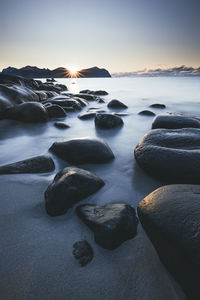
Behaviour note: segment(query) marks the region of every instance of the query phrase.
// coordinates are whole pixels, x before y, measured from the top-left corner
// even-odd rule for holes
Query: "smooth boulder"
[[[62,122],[56,122],[55,121],[54,126],[60,129],[67,129],[71,127],[67,124]]]
[[[93,259],[94,255],[94,254],[93,250],[91,246],[86,240],[81,240],[83,241],[79,241],[75,243],[74,242],[73,249],[73,254],[76,260],[77,259],[79,262],[79,263],[82,267],[87,265]]]
[[[52,183],[50,184],[45,192],[45,204],[47,213],[51,216],[56,216],[64,214],[68,211],[69,207],[70,208],[79,201],[89,196],[94,193],[98,190],[104,185],[104,181],[97,176],[93,173],[80,168],[70,167],[66,167],[56,175]]]
[[[101,129],[110,129],[122,126],[123,124],[123,120],[118,116],[111,114],[98,113],[95,117],[95,126]]]
[[[108,161],[114,158],[114,155],[112,151],[108,145],[104,140],[97,138],[88,137],[84,137],[82,138],[77,138],[69,140],[63,140],[53,143],[49,150],[59,157],[66,161],[73,164],[88,163],[103,163]]]
[[[149,106],[152,108],[154,108],[163,109],[167,107],[163,104],[157,103],[156,103]]]
[[[138,220],[136,216],[135,210],[130,205],[123,203],[116,203],[103,206],[92,205],[92,204],[81,205],[77,207],[76,212],[81,219],[94,233],[95,242],[101,246],[106,249],[112,250],[118,247],[125,241],[131,239],[136,236],[137,230]]]
[[[78,117],[79,119],[84,120],[93,119],[95,117],[96,113],[94,112],[88,112],[86,113],[80,114]]]
[[[46,106],[46,109],[48,113],[49,118],[65,118],[67,115],[65,111],[61,106],[54,104]]]
[[[176,183],[200,183],[200,178],[199,174],[200,166],[200,129],[192,128],[185,128],[183,129],[154,129],[147,133],[137,146],[134,152],[136,161],[140,166],[142,168],[150,174],[159,179],[163,179],[167,182]]]
[[[158,253],[161,260],[169,271],[179,283],[187,295],[188,299],[200,299],[200,290],[199,286],[200,280],[200,201],[200,185],[189,185],[181,184],[179,185],[172,185],[161,187],[150,194],[139,203],[138,210],[139,219],[143,227]]]
[[[118,100],[114,99],[110,101],[107,106],[109,107],[107,108],[120,109],[124,109],[128,108],[125,104]]]
[[[165,115],[159,115],[155,117],[152,123],[152,129],[161,128],[170,129],[189,128],[200,128],[200,118],[194,116],[184,115],[167,114]]]
[[[51,157],[42,155],[44,156],[38,156],[27,159],[13,163],[1,166],[0,167],[0,174],[11,174],[30,173],[42,173],[54,171],[55,167],[54,163]]]
[[[155,116],[155,113],[151,111],[147,110],[144,110],[138,113],[139,115],[150,116]]]

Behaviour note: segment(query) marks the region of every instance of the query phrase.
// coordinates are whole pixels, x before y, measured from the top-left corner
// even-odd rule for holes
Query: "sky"
[[[58,67],[75,67],[79,69],[95,66],[108,69],[111,73],[118,72],[129,72],[146,68],[163,68],[184,65],[196,67],[200,66],[200,0],[71,0],[0,0],[0,69],[10,66],[19,67],[30,65],[52,69]]]

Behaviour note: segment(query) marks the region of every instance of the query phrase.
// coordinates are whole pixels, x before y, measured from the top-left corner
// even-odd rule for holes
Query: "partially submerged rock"
[[[121,126],[123,125],[123,121],[119,116],[111,114],[98,113],[95,117],[95,123],[96,127],[103,129],[110,129]]]
[[[171,129],[188,128],[200,128],[200,118],[193,116],[182,115],[174,114],[168,114],[164,115],[158,115],[158,116],[154,118],[152,125],[152,129],[161,128]]]
[[[1,166],[0,167],[0,174],[11,174],[30,173],[42,173],[54,171],[55,167],[54,163],[51,157],[42,155],[44,156],[38,156],[27,159],[14,163]]]
[[[95,101],[96,99],[97,98],[93,95],[80,93],[81,94],[75,94],[74,97],[82,98],[88,101]]]
[[[103,90],[92,91],[92,90],[85,89],[87,90],[81,90],[80,93],[87,94],[91,94],[101,96],[105,96],[109,94],[105,91]]]
[[[200,277],[200,196],[200,185],[168,185],[160,188],[151,193],[139,203],[138,210],[138,214],[143,227],[157,251],[161,260],[174,277],[182,287],[189,299],[200,299],[200,291],[199,287]]]
[[[155,108],[163,109],[167,107],[163,104],[156,103],[151,105],[150,106],[150,107]]]
[[[4,113],[4,117],[10,119],[19,121],[24,122],[44,122],[48,120],[48,114],[43,104],[35,102],[27,102],[8,108]]]
[[[104,140],[97,138],[87,137],[83,137],[85,138],[77,138],[70,140],[64,140],[53,143],[49,150],[59,157],[73,164],[88,163],[101,163],[106,162],[114,158],[114,155],[112,151],[108,145]]]
[[[67,116],[66,112],[65,111],[61,106],[54,104],[46,106],[46,109],[48,113],[49,118],[63,118]]]
[[[200,169],[200,129],[192,128],[187,128],[183,129],[173,129],[169,130],[165,129],[154,129],[147,133],[135,149],[135,157],[138,164],[146,171],[157,178],[166,180],[173,183],[200,183],[199,171]]]
[[[54,126],[60,129],[66,129],[71,127],[67,124],[62,122],[56,122],[55,121]]]
[[[94,236],[96,243],[106,249],[112,250],[116,248],[121,245],[125,241],[131,239],[136,236],[137,230],[138,220],[136,216],[134,208],[127,204],[121,203],[114,204],[109,204],[104,206],[90,205],[92,204],[81,205],[77,207],[76,211],[78,215],[85,224],[94,232]]]
[[[125,104],[118,100],[114,99],[110,101],[107,106],[110,108],[117,109],[124,109],[128,108]]]
[[[96,113],[94,112],[87,112],[89,113],[84,113],[79,115],[78,118],[82,120],[94,119],[93,118],[95,117]]]
[[[54,216],[65,214],[68,210],[70,208],[79,201],[89,196],[94,193],[101,188],[104,184],[103,180],[101,179],[93,173],[85,170],[73,167],[66,167],[56,175],[52,183],[50,184],[45,192],[45,196],[46,210],[49,215]]]
[[[139,115],[150,116],[155,116],[155,113],[151,111],[147,110],[144,110],[138,113]]]
[[[86,240],[81,240],[83,241],[79,241],[75,243],[74,242],[73,249],[73,254],[76,260],[77,259],[79,262],[79,263],[82,267],[87,265],[93,259],[94,255],[94,254],[93,250],[91,246]]]

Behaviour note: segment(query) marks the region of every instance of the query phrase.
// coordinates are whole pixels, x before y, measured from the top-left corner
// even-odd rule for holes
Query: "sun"
[[[71,76],[72,77],[76,77],[77,73],[78,73],[78,69],[77,68],[73,66],[74,67],[69,67],[68,69]]]

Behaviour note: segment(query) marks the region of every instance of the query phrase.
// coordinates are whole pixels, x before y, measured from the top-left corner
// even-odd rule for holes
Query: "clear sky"
[[[27,65],[34,65],[41,67],[55,68],[60,66],[67,67],[75,66],[79,69],[94,66],[105,67],[111,72],[133,71],[139,69],[175,66],[183,64],[196,67],[200,65],[200,0],[53,0],[0,0],[0,69],[10,66],[19,67]]]

